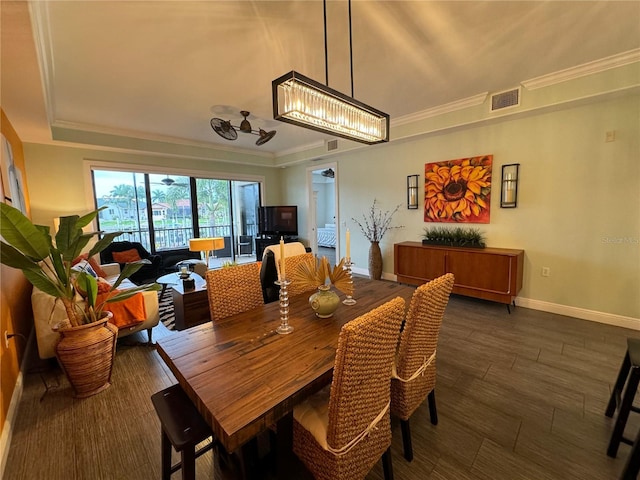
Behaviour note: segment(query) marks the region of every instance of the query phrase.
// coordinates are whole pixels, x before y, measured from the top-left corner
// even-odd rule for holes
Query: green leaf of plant
[[[143,265],[151,263],[147,260],[141,260],[139,261],[125,264],[125,265],[117,279],[114,283],[112,288],[115,289],[121,284],[123,280],[130,277],[134,273],[138,271]]]
[[[82,230],[76,225],[79,218],[79,215],[68,216],[60,217],[60,224],[57,232],[55,236],[57,249],[62,252],[67,251],[71,245],[73,245],[82,234]]]
[[[96,278],[83,271],[79,272],[75,279],[76,284],[77,288],[81,291],[83,296],[87,302],[89,306],[95,306],[97,297],[97,282]]]
[[[28,281],[37,288],[48,294],[57,298],[61,297],[61,292],[64,291],[63,287],[51,279],[43,273],[30,270],[23,270],[23,272]]]
[[[147,291],[159,291],[163,287],[159,284],[155,283],[153,284],[149,284],[137,286],[133,288],[121,291],[120,291],[115,295],[107,300],[106,303],[112,303],[125,300],[140,292]]]
[[[110,232],[112,233],[107,233],[99,240],[92,246],[89,252],[89,258],[104,250],[107,246],[111,244],[114,239],[122,234],[122,232]]]
[[[26,256],[37,261],[44,259],[49,253],[50,238],[40,230],[25,216],[17,209],[5,203],[0,203],[0,233],[4,240]]]
[[[0,241],[0,263],[1,263],[10,267],[20,269],[39,270],[39,267],[37,263],[27,258],[19,251],[10,245],[9,245],[4,242]]]

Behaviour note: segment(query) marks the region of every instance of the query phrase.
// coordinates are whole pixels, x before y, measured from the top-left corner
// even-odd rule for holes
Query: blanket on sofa
[[[146,318],[146,312],[144,300],[142,293],[137,293],[123,301],[110,303],[104,306],[104,310],[112,312],[113,316],[111,323],[120,329],[132,327],[144,322]],[[100,304],[118,292],[118,290],[114,290],[106,293],[99,293],[97,299],[97,303]]]

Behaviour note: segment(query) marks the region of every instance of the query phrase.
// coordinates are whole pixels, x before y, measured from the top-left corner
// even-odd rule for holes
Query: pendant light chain
[[[353,64],[352,31],[352,19],[351,0],[348,0],[348,9],[349,31],[349,40],[350,62],[350,71],[351,93],[351,97],[354,98]],[[328,52],[327,29],[327,0],[323,0],[323,9],[324,31],[324,40],[325,62],[325,82],[326,86],[329,86],[328,63]]]
[[[348,3],[349,28],[349,35],[350,57],[350,63],[351,85],[351,97],[354,98],[354,93],[353,70],[353,64],[352,41],[352,27],[351,4],[351,0],[349,0]]]
[[[328,66],[328,61],[327,26],[327,15],[326,0],[323,0],[324,25],[324,41],[325,63],[325,85],[327,86],[329,85]]]

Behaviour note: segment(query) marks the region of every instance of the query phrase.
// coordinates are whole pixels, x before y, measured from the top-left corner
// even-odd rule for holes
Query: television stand
[[[280,241],[281,236],[273,236],[262,235],[255,238],[256,252],[256,259],[261,260],[266,247],[272,245],[277,245]],[[299,241],[297,236],[282,236],[285,243],[295,242]]]

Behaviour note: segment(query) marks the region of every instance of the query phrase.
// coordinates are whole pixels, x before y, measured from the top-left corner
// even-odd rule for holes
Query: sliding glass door
[[[154,250],[175,249],[187,248],[189,239],[194,237],[190,177],[149,174],[151,215],[152,220],[151,224],[154,234]]]
[[[224,239],[224,248],[214,252],[213,266],[220,266],[226,261],[255,261],[255,239],[257,232],[257,214],[260,204],[260,182],[156,174],[152,173],[92,170],[96,207],[108,207],[99,214],[98,222],[100,230],[125,232],[119,239],[140,242],[150,252],[188,248],[189,239],[196,237],[220,237]]]

